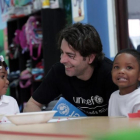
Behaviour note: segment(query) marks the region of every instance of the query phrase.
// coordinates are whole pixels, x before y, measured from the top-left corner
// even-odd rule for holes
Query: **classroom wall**
[[[88,23],[92,24],[97,30],[98,31],[101,38],[101,39],[103,46],[103,51],[107,57],[110,57],[109,43],[108,24],[107,9],[107,0],[87,0],[87,9]]]
[[[80,21],[79,22],[84,23],[88,23],[94,26],[98,32],[101,38],[101,39],[103,46],[103,51],[108,58],[112,59],[112,55],[110,53],[110,48],[109,37],[108,20],[108,13],[107,4],[107,0],[82,0],[82,1],[84,5],[84,10],[83,8],[84,14],[83,12],[84,16],[84,19]],[[75,12],[74,8],[74,4],[73,2],[72,9],[73,15],[74,16],[74,12]],[[74,19],[74,17],[73,17],[73,23],[78,22],[76,21]]]

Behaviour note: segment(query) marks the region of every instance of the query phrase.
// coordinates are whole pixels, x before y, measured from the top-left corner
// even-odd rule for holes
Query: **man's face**
[[[61,45],[61,57],[60,61],[65,67],[65,71],[66,75],[71,76],[69,77],[75,76],[80,79],[84,80],[86,78],[87,74],[90,70],[90,69],[94,69],[88,64],[90,64],[92,60],[91,61],[90,57],[82,57],[79,52],[74,50],[72,47],[73,46],[68,45],[67,41],[64,39],[63,38]]]

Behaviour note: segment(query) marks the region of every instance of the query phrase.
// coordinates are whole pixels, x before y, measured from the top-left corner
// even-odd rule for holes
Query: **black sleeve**
[[[32,94],[33,99],[42,104],[47,104],[51,101],[53,100],[60,95],[60,93],[58,87],[58,83],[59,81],[53,67],[51,69],[45,77],[42,83],[41,84],[33,94],[33,96]]]

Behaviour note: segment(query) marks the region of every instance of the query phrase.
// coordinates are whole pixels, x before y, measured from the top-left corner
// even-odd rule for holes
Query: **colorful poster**
[[[84,20],[85,16],[84,2],[84,0],[72,0],[72,13],[74,22],[79,22],[83,20]]]
[[[0,0],[0,15],[3,22],[7,21],[9,18],[9,13],[11,10],[12,5],[13,7],[13,1],[15,0]]]
[[[8,8],[10,5],[11,0],[0,0],[0,55],[3,55],[6,63],[8,66],[8,57],[6,57],[6,53],[8,50],[8,45],[7,36],[7,32],[6,21],[5,23],[6,19],[6,15],[5,13],[7,12]],[[8,95],[10,94],[9,87],[6,94]]]
[[[0,30],[0,55],[3,55],[6,63],[8,66],[8,57],[6,57],[6,53],[8,50],[7,37],[7,28],[6,28],[2,30]],[[10,94],[9,87],[6,94],[9,95]]]
[[[32,0],[0,0],[0,9],[1,15],[0,15],[2,19],[2,21],[6,21],[10,19],[10,15],[13,14],[15,14],[15,10],[14,12],[15,7],[21,7],[30,3],[34,1]]]

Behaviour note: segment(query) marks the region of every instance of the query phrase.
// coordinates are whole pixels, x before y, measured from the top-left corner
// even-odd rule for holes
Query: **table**
[[[91,135],[103,134],[108,133],[119,130],[124,129],[136,128],[140,128],[140,119],[138,118],[132,118],[114,117],[111,118],[107,117],[89,117],[85,118],[75,119],[71,120],[58,122],[53,122],[41,124],[23,125],[19,125],[17,126],[13,124],[0,124],[0,138],[6,140],[54,140],[89,140]]]

